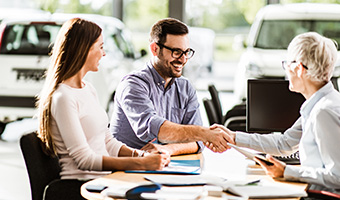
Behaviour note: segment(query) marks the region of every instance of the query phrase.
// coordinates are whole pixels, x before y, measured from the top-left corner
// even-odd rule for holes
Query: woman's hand
[[[235,144],[235,141],[236,133],[230,130],[222,125],[216,124],[214,124],[210,126],[210,130],[220,131],[222,133],[226,135],[226,142],[228,142],[234,144]],[[211,142],[208,141],[204,143],[205,146],[210,149],[214,152],[218,152],[221,153],[228,149],[230,149],[230,146],[225,146],[227,147],[223,148],[222,149],[215,145]]]
[[[151,153],[146,153],[143,158],[145,170],[160,170],[162,169],[169,164],[170,160],[170,156],[169,153],[165,152],[153,152]]]
[[[265,164],[265,162],[264,162],[259,159],[255,157],[254,160],[261,165],[261,167],[265,170],[266,174],[274,178],[282,178],[284,174],[284,172],[286,165],[285,163],[276,159],[270,155],[267,154],[266,158],[272,163],[274,164],[270,166]]]

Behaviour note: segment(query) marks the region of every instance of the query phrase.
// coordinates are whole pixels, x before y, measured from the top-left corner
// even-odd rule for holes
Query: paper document
[[[255,157],[261,160],[267,164],[268,165],[273,165],[273,163],[272,163],[263,156],[259,154],[254,152],[254,150],[248,149],[234,145],[230,143],[226,143],[230,146],[236,150],[241,153],[249,159],[254,160]]]
[[[168,166],[165,167],[161,170],[150,171],[146,170],[130,170],[124,172],[128,173],[148,173],[167,174],[186,174],[197,175],[201,173],[200,161],[199,159],[197,160],[171,160]]]
[[[152,182],[167,186],[190,186],[197,185],[214,184],[223,185],[227,180],[223,178],[215,176],[207,175],[147,175],[143,177]]]
[[[244,197],[253,198],[275,198],[294,197],[306,197],[307,195],[305,191],[300,189],[298,189],[291,187],[287,187],[267,186],[234,186],[233,187],[229,187],[226,191],[230,192],[237,195]]]
[[[159,190],[158,190],[154,193],[142,193],[141,196],[142,198],[147,199],[167,199],[186,200],[193,200],[200,199],[201,195],[205,194],[204,193],[204,191],[203,187],[163,187]]]
[[[227,143],[227,144],[236,150],[241,153],[249,159],[253,160],[255,156],[255,155],[259,155],[255,153],[250,150],[240,147],[237,146],[230,143]]]
[[[299,197],[305,197],[308,195],[307,194],[303,188],[297,186],[289,185],[283,183],[279,183],[267,181],[265,180],[261,180],[260,182],[258,181],[254,184],[245,183],[243,184],[230,182],[225,184],[222,186],[224,190],[224,191],[240,196],[248,198],[276,198]]]

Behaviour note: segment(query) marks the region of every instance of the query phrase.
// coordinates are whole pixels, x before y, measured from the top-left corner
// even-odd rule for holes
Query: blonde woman
[[[58,35],[53,49],[50,66],[47,72],[46,82],[42,91],[38,98],[39,120],[39,127],[38,134],[41,139],[46,145],[46,149],[48,153],[57,155],[62,169],[60,174],[62,179],[93,179],[110,173],[115,170],[128,170],[132,169],[147,170],[158,170],[163,168],[169,161],[169,155],[152,153],[144,156],[142,151],[130,148],[113,138],[108,129],[108,118],[106,113],[98,101],[96,91],[90,83],[83,80],[84,76],[90,71],[94,72],[98,71],[99,63],[100,59],[105,55],[103,48],[103,38],[100,27],[94,23],[79,18],[75,18],[66,22],[62,27]]]
[[[288,49],[287,61],[282,62],[283,67],[289,80],[289,90],[303,94],[306,100],[300,108],[301,117],[295,123],[292,127],[287,130],[281,135],[273,134],[265,135],[236,132],[231,131],[219,125],[214,126],[225,130],[234,139],[230,142],[235,143],[239,146],[249,147],[264,152],[275,155],[288,155],[299,150],[301,166],[297,166],[287,165],[270,156],[267,157],[274,165],[270,166],[257,159],[257,160],[269,175],[275,178],[282,178],[289,180],[306,182],[312,184],[314,188],[340,193],[340,157],[338,151],[340,140],[340,93],[333,86],[330,80],[332,76],[337,58],[337,47],[332,40],[322,36],[314,32],[299,34],[290,43]]]

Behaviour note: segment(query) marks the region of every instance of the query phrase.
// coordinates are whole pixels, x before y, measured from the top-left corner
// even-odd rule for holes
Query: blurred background
[[[80,13],[93,14],[114,17],[121,21],[133,47],[134,57],[141,57],[144,63],[149,58],[148,54],[144,55],[144,51],[148,52],[148,35],[150,27],[159,19],[167,17],[174,17],[184,22],[190,27],[191,37],[191,45],[196,52],[194,58],[190,60],[185,68],[184,74],[193,84],[197,90],[197,94],[201,104],[201,113],[205,127],[210,125],[201,99],[210,98],[207,85],[214,84],[219,92],[223,113],[227,112],[230,108],[239,103],[240,99],[234,95],[235,75],[240,58],[246,47],[244,42],[255,19],[256,14],[260,9],[269,4],[307,3],[329,3],[340,4],[340,0],[311,0],[307,1],[297,0],[9,0],[0,0],[0,19],[12,17],[25,17],[29,20],[29,15],[26,11],[21,13],[21,9],[27,9],[47,11],[52,14],[57,13]],[[20,136],[36,127],[36,122],[28,118],[11,118],[1,114],[0,126],[0,133],[1,137],[0,144],[0,199],[30,199],[30,189],[25,166],[18,143]],[[0,71],[8,61],[0,54]],[[6,85],[0,79],[0,89]],[[121,76],[128,72],[119,72]]]

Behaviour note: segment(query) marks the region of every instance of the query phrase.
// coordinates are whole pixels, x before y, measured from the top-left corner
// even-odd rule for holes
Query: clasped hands
[[[209,127],[209,134],[204,143],[205,146],[214,152],[222,153],[223,152],[231,148],[227,143],[235,144],[235,132],[232,131],[222,125],[217,124],[213,124],[213,125]]]
[[[211,135],[215,138],[209,138],[207,139],[209,140],[204,143],[206,147],[210,149],[214,152],[218,152],[221,153],[231,148],[227,143],[235,144],[236,133],[223,126],[224,125],[212,124],[214,125],[210,126],[210,130],[213,134]],[[267,155],[267,159],[274,164],[272,165],[268,165],[264,162],[259,159],[255,158],[255,161],[261,165],[261,166],[265,171],[268,175],[274,178],[279,178],[283,177],[286,164],[283,162],[278,160],[270,155]]]

